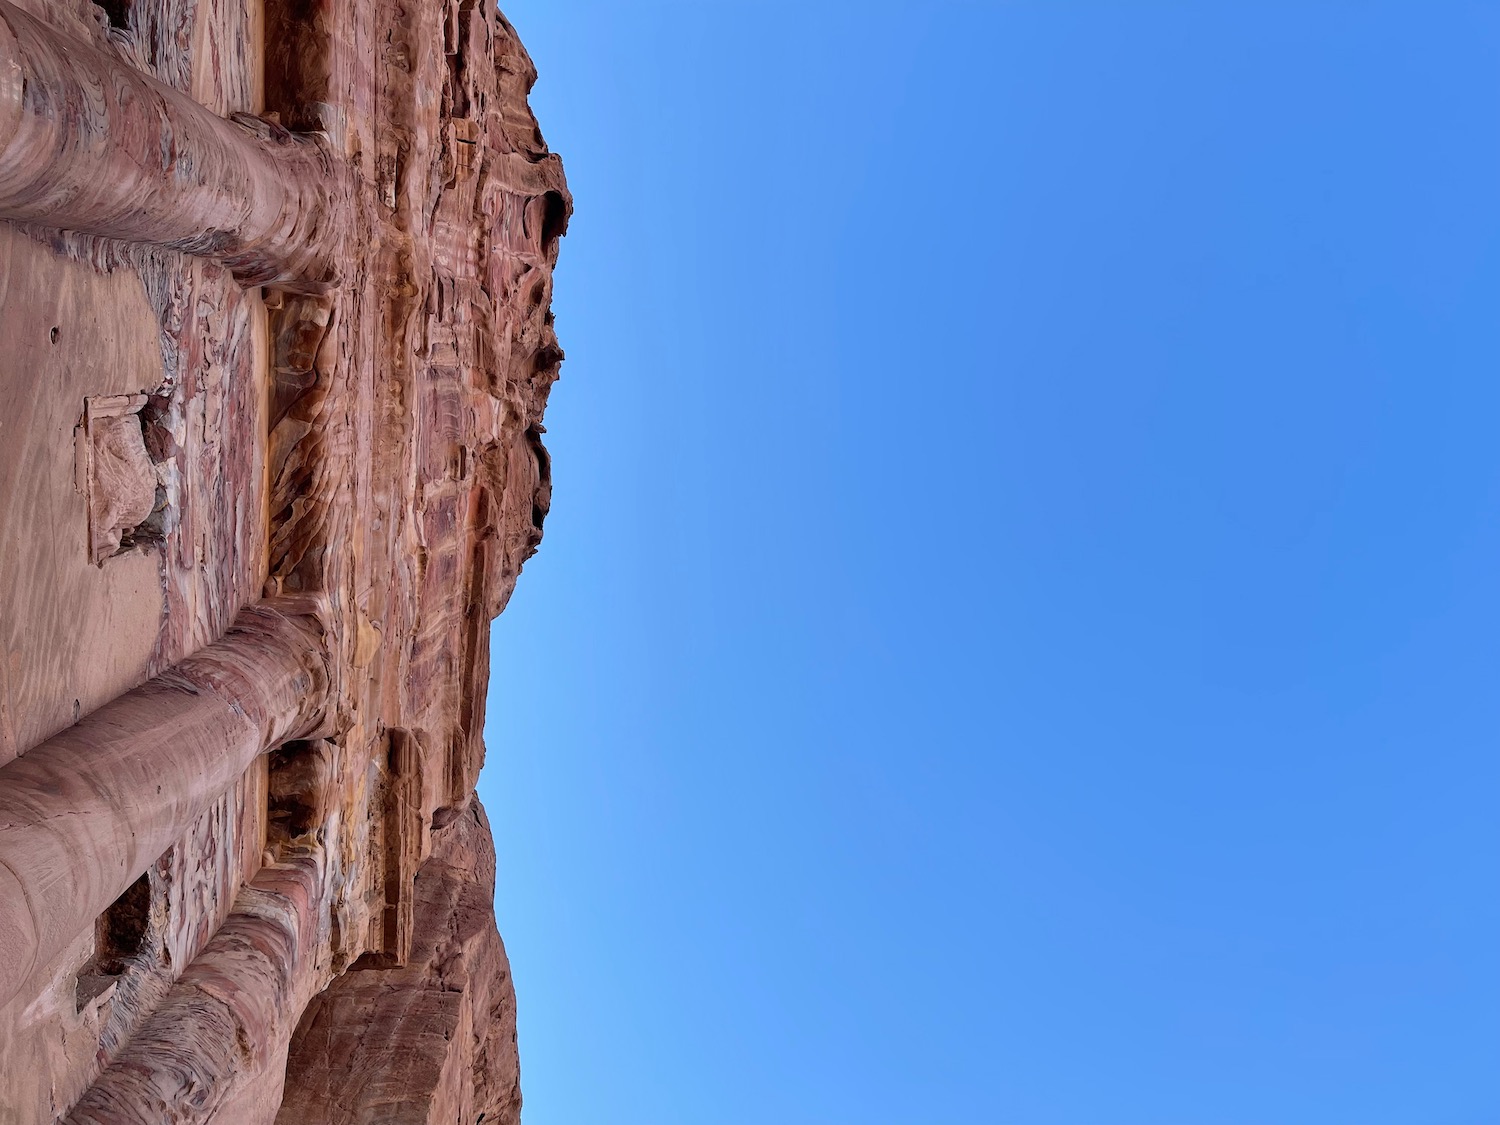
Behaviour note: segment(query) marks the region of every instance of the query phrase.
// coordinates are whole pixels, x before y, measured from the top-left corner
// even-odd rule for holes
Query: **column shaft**
[[[130,241],[161,245],[221,260],[244,282],[317,290],[337,280],[340,168],[316,140],[269,127],[257,130],[220,117],[113,56],[55,30],[11,4],[0,0],[0,218]]]
[[[35,971],[46,965],[159,857],[268,748],[311,731],[318,723],[327,693],[327,674],[321,634],[308,618],[288,615],[265,603],[243,610],[226,636],[168,672],[123,695],[0,769],[0,970],[0,1006],[9,1001]]]

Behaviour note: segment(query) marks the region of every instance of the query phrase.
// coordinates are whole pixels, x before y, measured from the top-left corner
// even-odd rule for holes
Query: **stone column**
[[[162,675],[125,694],[0,769],[0,1006],[6,1003],[139,877],[266,749],[311,732],[319,725],[329,686],[323,637],[313,618],[263,603],[243,610],[225,637]]]
[[[252,120],[243,125],[220,117],[106,52],[59,32],[10,4],[0,0],[0,218],[135,242],[161,245],[223,261],[242,282],[316,291],[336,281],[341,215],[341,167],[318,141]]]
[[[318,953],[327,912],[326,860],[315,854],[264,868],[241,893],[234,911],[132,1037],[126,1047],[62,1121],[62,1125],[203,1125],[214,1120],[236,1125],[272,1120],[280,1100],[286,1045],[309,995],[320,985]]]

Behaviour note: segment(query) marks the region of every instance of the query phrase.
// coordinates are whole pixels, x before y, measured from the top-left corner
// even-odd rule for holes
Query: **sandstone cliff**
[[[559,160],[548,151],[526,101],[536,73],[510,24],[478,0],[0,0],[0,357],[9,410],[0,415],[0,1021],[0,1123],[512,1122],[520,1115],[513,986],[493,916],[494,853],[473,789],[482,760],[489,629],[539,542],[551,492],[541,416],[562,358],[550,311],[552,271],[572,207]]]

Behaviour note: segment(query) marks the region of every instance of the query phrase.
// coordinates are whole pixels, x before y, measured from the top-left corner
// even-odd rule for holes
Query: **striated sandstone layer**
[[[573,207],[559,160],[547,150],[526,100],[536,74],[512,27],[491,5],[462,0],[0,0],[0,442],[0,1123],[295,1125],[518,1122],[520,1109],[514,988],[493,913],[495,853],[474,789],[482,759],[489,629],[539,540],[551,493],[541,416],[562,359],[550,310],[552,268]]]

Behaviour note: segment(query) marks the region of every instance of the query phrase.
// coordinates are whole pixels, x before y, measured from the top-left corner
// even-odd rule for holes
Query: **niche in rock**
[[[150,931],[153,896],[149,872],[136,880],[96,921],[95,954],[79,973],[77,980],[77,1002],[80,1010],[91,1000],[107,991],[147,949]]]
[[[96,565],[135,548],[160,544],[165,536],[168,507],[165,465],[174,446],[165,417],[165,400],[143,394],[100,396],[85,399],[83,418],[76,431],[76,484],[87,500],[89,556]]]
[[[272,751],[269,758],[267,824],[267,842],[274,855],[282,859],[309,842],[303,839],[319,831],[326,817],[332,766],[330,747],[325,741],[290,741]]]

